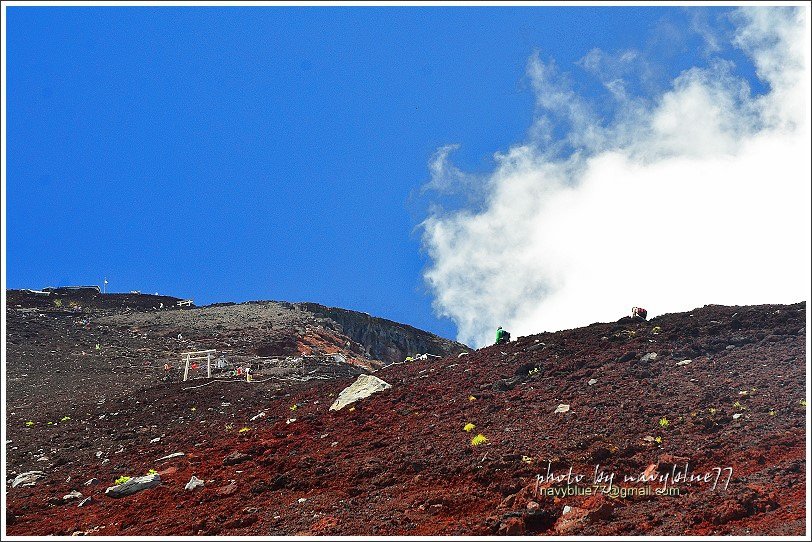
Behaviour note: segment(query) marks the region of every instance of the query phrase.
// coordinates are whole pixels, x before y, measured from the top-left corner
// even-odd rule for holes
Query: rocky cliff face
[[[385,365],[402,361],[408,356],[426,353],[443,357],[470,350],[464,345],[415,328],[411,326],[372,316],[368,314],[339,308],[329,307],[313,303],[299,303],[299,307],[319,318],[325,318],[337,324],[336,330],[362,346],[371,358],[383,361]]]

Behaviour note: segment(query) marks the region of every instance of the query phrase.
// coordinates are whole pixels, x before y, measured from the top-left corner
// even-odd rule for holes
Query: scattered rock
[[[163,469],[157,472],[162,476],[162,477],[167,476],[174,474],[178,471],[177,467],[171,466],[170,466],[165,469]]]
[[[242,462],[248,459],[250,457],[246,454],[238,451],[234,451],[224,458],[222,463],[226,466],[230,465],[234,465]]]
[[[517,494],[513,494],[509,495],[503,499],[500,505],[500,508],[506,509],[510,509],[513,505],[517,497]]]
[[[509,517],[500,523],[497,534],[504,536],[514,536],[521,535],[525,532],[524,521],[521,517]]]
[[[218,488],[216,491],[217,495],[226,496],[234,494],[237,490],[237,486],[236,482],[231,481],[228,485]]]
[[[179,457],[181,457],[185,456],[185,453],[181,452],[176,452],[162,457],[157,459],[156,461],[163,461]]]
[[[534,363],[525,363],[516,368],[514,372],[514,376],[523,376],[527,375],[537,367]]]
[[[507,391],[512,389],[518,384],[524,381],[528,377],[525,375],[520,375],[509,378],[506,378],[498,380],[492,384],[491,388],[495,391]]]
[[[645,363],[649,362],[654,361],[657,359],[657,353],[648,353],[643,356],[639,361]]]
[[[42,471],[30,471],[28,472],[22,473],[16,476],[12,483],[12,487],[31,487],[35,485],[41,479],[45,477],[45,473]]]
[[[140,491],[157,486],[162,482],[158,473],[139,477],[135,477],[121,484],[108,487],[104,494],[113,498],[118,498],[131,495]]]
[[[558,534],[570,534],[581,529],[586,525],[594,522],[607,520],[611,517],[612,507],[608,502],[603,495],[595,495],[585,500],[581,507],[573,507],[565,506],[562,515],[554,524],[554,531]]]
[[[63,501],[67,502],[72,500],[81,499],[83,498],[83,494],[80,492],[74,490],[69,493],[63,496],[62,499]]]
[[[734,420],[738,419],[743,416],[743,413],[736,413],[732,416]]]
[[[85,486],[89,486],[98,484],[99,482],[100,481],[96,478],[92,478],[90,479],[84,483]]]
[[[631,360],[637,357],[638,353],[635,351],[631,351],[624,354],[618,358],[617,362],[626,362]]]
[[[559,404],[556,408],[554,412],[555,413],[565,413],[569,411],[570,409],[570,405],[566,404]]]
[[[85,498],[80,502],[78,503],[78,507],[82,507],[87,505],[92,504],[92,497],[89,496]]]
[[[280,474],[271,482],[270,486],[272,490],[279,490],[287,487],[290,485],[290,481],[288,477],[284,474]]]
[[[308,500],[305,498],[300,498],[296,501],[300,504],[302,504]]]
[[[591,386],[597,383],[599,381],[596,379],[592,378],[586,383],[590,386]]]
[[[391,388],[391,385],[380,379],[372,375],[363,374],[358,376],[357,380],[351,385],[341,391],[339,395],[329,408],[330,411],[337,411],[361,399],[368,397],[373,394]]]
[[[683,366],[692,363],[692,360],[690,359],[685,359],[687,360],[680,361],[675,364],[678,366]]]
[[[199,487],[203,487],[204,485],[204,481],[200,479],[199,479],[193,475],[185,486],[186,491],[187,490],[193,490]]]

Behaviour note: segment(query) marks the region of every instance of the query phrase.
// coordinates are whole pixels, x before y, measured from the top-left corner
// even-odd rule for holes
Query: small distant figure
[[[510,338],[510,333],[505,330],[499,325],[496,332],[496,340],[495,344],[501,344],[509,342]]]
[[[251,368],[250,366],[245,368],[246,381],[248,382],[252,382],[253,378]]]
[[[633,307],[632,310],[632,317],[634,318],[638,318],[644,320],[648,319],[647,318],[647,310],[643,308],[637,307]]]
[[[165,382],[170,380],[171,367],[169,363],[165,363],[163,367],[164,372],[163,379]]]

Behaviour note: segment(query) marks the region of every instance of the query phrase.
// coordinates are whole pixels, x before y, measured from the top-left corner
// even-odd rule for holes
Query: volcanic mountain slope
[[[7,294],[7,359],[8,405],[15,416],[28,416],[26,408],[44,397],[64,405],[109,399],[156,384],[162,375],[163,364],[169,363],[175,368],[174,377],[179,378],[180,352],[215,349],[233,364],[248,365],[258,357],[306,357],[320,359],[339,352],[346,361],[342,373],[353,374],[401,361],[410,355],[426,353],[441,356],[469,350],[465,346],[418,329],[361,313],[324,307],[313,303],[260,302],[220,304],[203,307],[177,308],[178,298],[137,294],[101,294],[90,292],[68,292],[44,297],[18,290],[9,290]],[[330,314],[339,314],[340,320],[332,319]]]
[[[45,475],[35,486],[8,488],[8,534],[190,535],[487,534],[668,535],[804,535],[806,462],[805,457],[805,375],[806,305],[802,304],[741,307],[707,306],[688,313],[662,315],[647,322],[628,318],[572,330],[521,337],[507,345],[491,346],[466,355],[392,365],[374,373],[393,386],[340,411],[328,411],[329,404],[352,379],[308,382],[282,388],[271,382],[224,382],[187,390],[179,383],[150,388],[110,402],[52,405],[28,428],[18,416],[8,416],[10,446],[43,453],[45,461],[21,453],[9,458],[7,475],[41,469]],[[161,485],[121,499],[108,498],[103,492],[118,476],[139,476],[151,469],[161,472]],[[74,490],[92,498],[83,507],[61,497]],[[205,482],[201,489],[183,489],[193,474]],[[613,482],[592,486],[596,469],[605,478],[614,473]],[[70,419],[50,426],[44,423],[68,412]],[[93,438],[108,433],[112,440],[99,445]],[[675,478],[685,467],[690,480]],[[186,455],[159,460],[176,451]],[[582,494],[593,486],[599,495]]]

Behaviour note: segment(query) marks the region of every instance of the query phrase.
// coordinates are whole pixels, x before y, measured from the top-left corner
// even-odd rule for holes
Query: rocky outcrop
[[[372,316],[368,314],[334,307],[327,307],[313,303],[299,303],[302,309],[312,313],[317,317],[328,319],[337,324],[336,330],[364,347],[365,351],[371,358],[383,361],[385,365],[402,361],[408,356],[425,353],[444,357],[470,350],[465,345],[438,336],[411,326]]]

